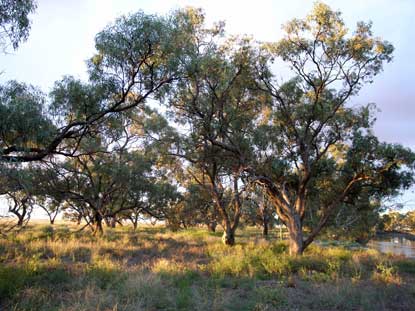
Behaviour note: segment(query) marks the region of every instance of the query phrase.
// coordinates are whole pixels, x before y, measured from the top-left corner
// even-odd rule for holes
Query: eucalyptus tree
[[[409,211],[405,214],[403,222],[404,226],[404,230],[409,230],[407,231],[413,232],[415,229],[415,211],[413,210],[411,211]]]
[[[179,54],[193,43],[191,28],[193,18],[190,11],[178,11],[166,17],[145,14],[141,12],[120,18],[113,24],[108,26],[96,36],[96,53],[88,62],[90,80],[86,83],[69,76],[57,82],[48,98],[34,87],[12,81],[0,88],[0,161],[6,166],[13,167],[14,163],[44,161],[50,161],[57,172],[66,171],[60,178],[68,175],[72,169],[70,163],[75,163],[78,156],[81,162],[100,151],[100,142],[91,138],[110,134],[112,128],[122,128],[126,120],[146,109],[146,101],[151,98],[157,98],[167,85],[172,83],[182,75],[184,61]],[[57,169],[62,163],[62,158],[57,156],[70,157],[65,166]],[[75,207],[83,212],[87,210],[81,205]],[[87,148],[81,148],[85,145],[84,140],[92,144]]]
[[[359,190],[359,192],[350,193],[348,197],[334,210],[328,220],[322,233],[331,238],[342,240],[350,240],[364,244],[368,242],[376,233],[376,228],[380,220],[381,214],[385,209],[382,200],[382,196],[378,190],[372,191],[366,187]],[[318,202],[314,205],[311,198],[308,210],[303,222],[304,227],[309,230],[316,226],[319,220],[319,209]]]
[[[16,165],[11,166],[9,165],[5,166],[3,164],[0,168],[0,194],[7,202],[7,211],[3,218],[13,216],[13,218],[17,218],[17,221],[5,222],[7,223],[2,222],[1,227],[1,231],[9,231],[17,227],[22,228],[27,224],[31,217],[32,212],[35,207],[35,203],[34,196],[40,194],[42,190],[38,185],[39,180],[36,168],[30,166],[23,168]]]
[[[215,207],[214,202],[209,192],[202,186],[195,182],[192,183],[192,178],[188,178],[189,182],[186,187],[186,190],[184,194],[184,210],[182,217],[187,224],[192,225],[198,225],[202,224],[206,225],[210,232],[215,232],[217,226],[220,219],[217,209]]]
[[[145,173],[150,170],[150,165],[142,159],[140,155],[126,154],[119,158],[116,154],[97,154],[81,156],[68,160],[62,164],[58,164],[55,168],[59,173],[58,175],[59,179],[52,182],[50,186],[65,195],[66,209],[64,210],[67,214],[72,208],[85,219],[86,223],[92,225],[94,234],[103,234],[103,223],[105,219],[114,218],[121,212],[131,209],[131,206],[125,204],[124,198],[129,190],[129,186],[133,179],[146,179]]]
[[[390,232],[403,231],[404,227],[404,223],[405,215],[397,211],[393,211],[382,215],[382,217],[379,226],[380,231]]]
[[[174,121],[182,127],[179,140],[171,154],[182,159],[188,175],[211,196],[218,216],[224,229],[223,242],[232,246],[235,242],[235,231],[238,225],[241,214],[244,172],[244,162],[235,156],[234,149],[241,153],[248,154],[250,145],[246,143],[249,126],[255,116],[257,104],[255,98],[263,95],[254,90],[251,77],[253,58],[256,52],[250,45],[250,40],[246,38],[232,38],[224,42],[222,24],[212,29],[205,29],[203,15],[199,16],[199,26],[194,30],[199,38],[194,51],[187,56],[190,60],[186,77],[178,82],[175,89],[170,92],[168,99],[168,103],[174,112]]]
[[[255,137],[257,157],[251,168],[252,180],[264,187],[280,218],[289,231],[290,254],[301,254],[327,224],[331,216],[337,208],[348,201],[352,202],[356,193],[360,193],[366,187],[373,197],[392,196],[400,189],[409,187],[413,180],[412,176],[415,157],[410,150],[398,145],[382,143],[374,136],[372,128],[373,121],[371,105],[357,108],[350,105],[349,100],[358,94],[364,84],[372,82],[374,77],[381,72],[385,62],[391,61],[393,48],[391,44],[373,36],[370,23],[359,22],[355,31],[350,35],[339,13],[318,2],[311,13],[304,19],[295,19],[284,25],[285,37],[276,43],[264,44],[264,50],[270,59],[279,57],[289,65],[294,77],[281,85],[277,84],[267,62],[263,60],[257,64],[259,74],[257,86],[272,98],[263,109],[263,124],[257,127]],[[306,237],[303,230],[304,219],[312,205],[314,205],[316,220]]]
[[[285,37],[277,43],[266,43],[259,50],[248,41],[231,40],[221,45],[215,37],[205,41],[202,35],[195,53],[188,55],[192,60],[186,79],[181,80],[168,100],[176,113],[176,120],[185,128],[176,155],[186,160],[196,181],[210,191],[224,224],[226,235],[233,236],[233,229],[223,196],[233,183],[226,178],[232,177],[234,186],[238,187],[243,178],[263,186],[280,219],[289,230],[290,254],[301,254],[327,224],[334,212],[342,206],[355,202],[367,191],[369,201],[395,195],[402,189],[409,187],[413,181],[414,153],[401,146],[379,142],[373,133],[373,106],[353,107],[349,104],[351,98],[357,95],[364,84],[372,82],[374,77],[382,71],[384,63],[391,61],[393,48],[391,44],[373,36],[370,24],[359,22],[353,34],[349,35],[339,12],[335,12],[322,3],[317,3],[311,14],[304,19],[295,19],[285,26]],[[292,69],[293,77],[284,83],[278,84],[270,65],[275,58],[281,58]],[[306,238],[303,231],[304,220],[310,208],[314,210],[315,219]],[[236,208],[234,224],[239,222],[240,208]]]
[[[186,62],[182,55],[193,43],[192,23],[194,22],[191,12],[178,11],[168,16],[147,15],[142,12],[119,18],[113,23],[97,34],[95,42],[96,53],[88,62],[89,82],[83,82],[68,76],[56,83],[47,104],[44,96],[35,96],[37,92],[31,89],[28,95],[34,93],[29,100],[23,101],[18,92],[12,93],[7,96],[0,96],[0,109],[12,109],[15,104],[21,104],[20,113],[14,115],[13,125],[30,123],[26,132],[19,133],[20,140],[8,139],[15,132],[4,127],[5,134],[0,139],[0,162],[21,162],[38,161],[52,155],[76,155],[80,140],[90,131],[105,119],[114,118],[135,108],[143,108],[147,100],[159,96],[166,88],[183,74],[183,67]],[[36,120],[31,115],[32,107],[37,107],[48,114]],[[43,126],[47,122],[47,131],[38,130],[38,126]],[[43,135],[43,139],[38,139],[37,135]],[[5,94],[6,90],[0,92]]]
[[[132,223],[134,230],[136,230],[140,222],[151,222],[153,225],[159,221],[166,222],[167,226],[174,222],[172,218],[177,219],[177,216],[175,206],[177,206],[181,200],[181,195],[176,186],[164,180],[154,176],[147,181],[146,185],[135,186],[131,188],[129,196],[125,197],[126,202],[129,204],[129,209],[120,214],[121,219],[128,220]]]
[[[36,207],[38,207],[43,210],[48,217],[51,225],[54,225],[56,219],[62,210],[64,201],[64,195],[61,194],[49,195],[50,189],[44,189],[47,193],[40,195],[34,196],[33,198],[35,206]]]
[[[30,219],[31,214],[33,210],[33,203],[31,199],[30,195],[29,195],[23,191],[18,191],[12,192],[7,193],[8,205],[8,213],[11,214],[17,218],[16,226],[20,228],[24,226]]]
[[[45,95],[38,89],[26,84],[15,81],[10,81],[0,86],[0,154],[3,164],[9,162],[8,154],[12,154],[20,150],[27,151],[31,150],[38,151],[38,147],[44,143],[56,129],[51,120],[48,114]]]
[[[131,219],[136,228],[139,218],[144,216],[164,219],[165,211],[173,201],[178,199],[176,189],[163,168],[157,167],[157,157],[154,151],[158,147],[158,142],[169,129],[161,116],[151,109],[145,108],[138,110],[133,108],[130,114],[123,114],[104,119],[97,125],[88,131],[77,147],[77,154],[63,159],[55,158],[45,162],[48,170],[56,175],[48,179],[43,187],[49,190],[48,197],[62,205],[66,217],[77,218],[81,217],[93,228],[94,234],[103,234],[103,221],[111,227],[125,219]]]
[[[254,189],[249,189],[245,203],[243,207],[243,213],[242,217],[244,222],[247,224],[262,227],[262,233],[264,237],[268,236],[269,230],[275,223],[275,217],[276,215],[275,210],[261,187],[250,187]]]
[[[10,44],[15,51],[21,42],[27,40],[30,29],[30,25],[29,14],[34,12],[37,7],[35,0],[0,0],[0,45],[5,52]]]

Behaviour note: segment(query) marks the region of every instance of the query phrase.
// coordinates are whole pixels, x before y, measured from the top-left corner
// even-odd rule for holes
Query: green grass
[[[258,229],[248,228],[237,233],[237,246],[227,247],[221,244],[221,232],[212,234],[202,229],[190,229],[172,233],[164,228],[146,227],[134,232],[128,227],[108,229],[102,238],[92,237],[87,231],[76,233],[72,227],[65,225],[46,226],[32,225],[19,234],[0,239],[0,310],[265,310],[411,310],[415,302],[415,261],[381,254],[373,250],[367,250],[348,245],[328,242],[310,246],[302,257],[289,257],[286,242],[278,239],[278,232],[273,232],[271,238],[263,240]]]

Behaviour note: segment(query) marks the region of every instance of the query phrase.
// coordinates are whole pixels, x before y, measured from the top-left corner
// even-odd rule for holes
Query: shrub
[[[12,267],[0,266],[0,301],[5,299],[12,298],[24,285],[28,277],[28,272],[22,269]]]
[[[373,273],[373,277],[372,275],[373,280],[388,284],[401,284],[401,279],[397,272],[397,271],[396,267],[391,264],[391,262],[386,261],[380,263],[376,265],[376,269]]]

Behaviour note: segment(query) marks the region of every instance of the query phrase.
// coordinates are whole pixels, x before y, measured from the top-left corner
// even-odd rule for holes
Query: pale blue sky
[[[293,17],[302,17],[310,11],[314,1],[304,0],[268,0],[244,1],[214,0],[152,0],[39,0],[37,12],[32,16],[33,23],[28,41],[22,44],[18,50],[8,55],[0,55],[0,82],[11,79],[22,81],[36,85],[46,92],[52,88],[54,81],[58,80],[64,75],[73,75],[80,78],[86,78],[86,69],[85,62],[94,52],[94,35],[118,16],[139,10],[149,13],[166,13],[173,9],[190,5],[203,8],[208,22],[222,20],[226,22],[228,33],[244,33],[252,35],[258,40],[273,41],[281,37],[281,25]],[[375,102],[380,110],[375,128],[377,135],[384,141],[400,143],[415,150],[415,103],[415,84],[412,79],[415,72],[415,0],[331,0],[325,2],[333,8],[341,11],[348,27],[352,29],[359,20],[372,21],[374,34],[392,42],[395,47],[393,63],[386,65],[383,73],[370,85],[365,87],[358,98],[353,102],[364,104],[370,102]],[[407,208],[415,208],[415,195],[409,190],[405,195],[404,201],[414,200]]]

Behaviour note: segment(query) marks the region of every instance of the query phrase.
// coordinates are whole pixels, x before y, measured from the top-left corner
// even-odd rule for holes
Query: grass
[[[0,240],[0,310],[265,310],[411,310],[415,304],[415,260],[381,254],[375,251],[331,243],[311,246],[302,257],[288,257],[286,243],[274,237],[266,240],[261,237],[258,230],[250,227],[238,233],[236,246],[230,248],[221,244],[220,233],[213,234],[201,229],[190,229],[173,233],[159,227],[144,227],[134,233],[129,227],[108,229],[102,238],[93,237],[87,232],[74,233],[74,228],[64,224],[52,226],[31,225],[24,232]]]

